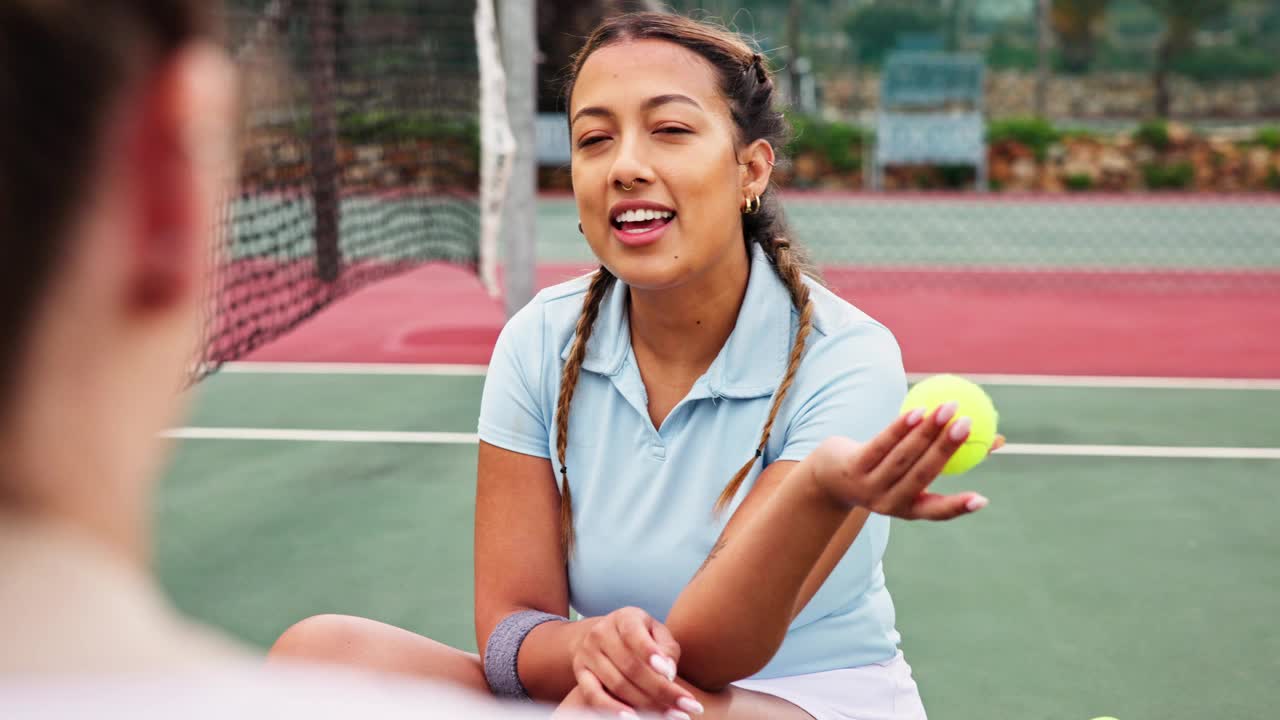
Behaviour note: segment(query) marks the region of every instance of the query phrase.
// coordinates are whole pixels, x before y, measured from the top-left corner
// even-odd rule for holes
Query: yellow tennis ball
[[[949,475],[963,473],[977,466],[986,458],[997,434],[998,414],[990,397],[978,384],[954,375],[942,374],[929,377],[919,382],[910,389],[903,404],[903,412],[918,408],[925,408],[926,415],[945,403],[954,401],[959,404],[954,418],[950,422],[962,416],[970,417],[972,424],[968,438],[947,463],[942,472]]]

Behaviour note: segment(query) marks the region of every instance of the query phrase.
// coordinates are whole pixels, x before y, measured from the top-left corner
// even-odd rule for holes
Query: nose
[[[608,180],[611,186],[620,190],[635,189],[639,183],[652,184],[655,178],[653,169],[645,160],[639,139],[633,134],[631,137],[623,137],[617,145],[617,149],[609,175]]]

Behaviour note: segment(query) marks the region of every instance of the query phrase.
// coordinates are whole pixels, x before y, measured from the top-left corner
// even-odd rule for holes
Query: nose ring
[[[619,183],[622,185],[623,192],[624,191],[628,192],[633,190],[635,186],[631,185],[628,185]]]

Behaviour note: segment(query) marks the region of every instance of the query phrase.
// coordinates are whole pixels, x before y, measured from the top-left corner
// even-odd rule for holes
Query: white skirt
[[[778,697],[797,706],[818,720],[926,720],[926,714],[910,666],[899,651],[896,656],[885,662],[838,670],[760,680],[744,680],[732,684],[737,687]]]

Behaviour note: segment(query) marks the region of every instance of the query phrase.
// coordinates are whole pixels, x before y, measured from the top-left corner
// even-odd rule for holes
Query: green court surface
[[[1010,448],[967,476],[940,481],[943,490],[978,489],[992,498],[989,509],[946,525],[896,522],[885,563],[907,658],[913,663],[930,715],[941,720],[1117,717],[1122,720],[1272,717],[1280,705],[1280,537],[1275,519],[1280,496],[1280,383],[1239,389],[1125,388],[991,383]],[[475,375],[266,374],[231,370],[203,382],[186,435],[218,429],[230,439],[182,439],[161,489],[157,509],[157,560],[164,583],[182,609],[263,647],[293,621],[318,612],[344,612],[372,616],[474,651],[471,611],[472,502],[475,470],[474,428],[483,378]],[[299,439],[265,439],[271,430],[293,430]],[[1099,446],[1121,446],[1132,457],[1110,457]],[[300,431],[345,431],[315,436]]]

